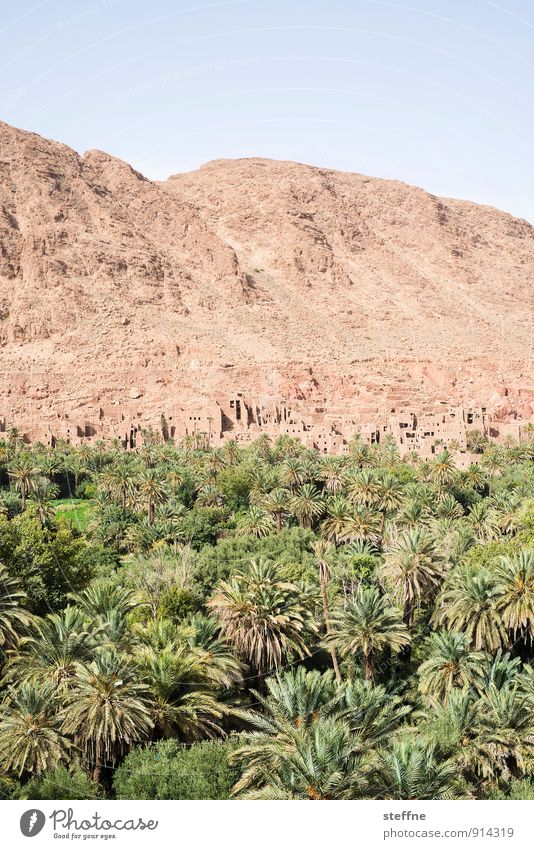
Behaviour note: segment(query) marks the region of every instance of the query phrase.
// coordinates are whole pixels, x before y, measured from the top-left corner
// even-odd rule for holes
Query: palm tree
[[[198,491],[196,503],[200,506],[205,507],[214,507],[221,506],[224,500],[224,496],[222,491],[216,484],[210,483],[204,483]]]
[[[375,471],[364,469],[347,477],[346,482],[346,492],[351,501],[357,505],[374,506],[378,505],[381,491],[380,483]]]
[[[208,603],[208,608],[214,611],[221,623],[222,631],[234,645],[238,653],[259,673],[279,667],[288,653],[294,653],[301,658],[309,654],[308,639],[317,632],[317,626],[310,602],[310,590],[284,580],[277,565],[264,560],[252,560],[249,566],[236,573],[226,581],[221,583]]]
[[[282,522],[284,515],[288,515],[289,509],[290,496],[289,491],[281,487],[277,487],[269,493],[261,498],[261,505],[270,515],[274,516],[276,524],[276,533],[280,534],[282,527]]]
[[[497,448],[492,448],[485,451],[481,463],[482,467],[487,473],[489,477],[488,489],[490,496],[492,492],[494,479],[502,472],[505,466],[505,462],[501,451]]]
[[[138,476],[136,482],[142,502],[146,504],[148,521],[151,526],[154,521],[154,511],[155,505],[160,504],[166,499],[167,495],[166,489],[160,473],[156,468],[146,468]]]
[[[517,511],[520,504],[520,497],[510,492],[503,492],[505,493],[494,494],[491,499],[491,506],[489,512],[495,525],[501,533],[513,536],[517,532],[519,517]]]
[[[400,533],[386,552],[381,574],[386,583],[390,585],[403,607],[403,621],[409,629],[412,625],[415,607],[421,605],[423,600],[438,587],[441,576],[442,564],[431,537],[426,530],[418,527],[409,531]]]
[[[534,550],[524,550],[514,556],[502,557],[494,572],[498,597],[496,603],[496,609],[502,620],[504,627],[511,631],[515,640],[519,636],[524,640],[529,639],[532,644],[534,640]]]
[[[494,516],[491,512],[486,499],[473,504],[468,515],[467,520],[478,542],[486,542],[494,539],[498,532],[497,524]]]
[[[287,724],[297,727],[309,727],[321,716],[337,715],[345,705],[344,700],[345,688],[335,681],[331,670],[321,673],[317,670],[308,671],[302,666],[298,666],[277,673],[265,679],[266,694],[252,691],[258,703],[259,710],[241,710],[236,713],[258,732],[273,735],[284,731]]]
[[[351,464],[359,468],[361,468],[372,463],[371,456],[370,447],[362,441],[361,435],[357,433],[353,435],[349,443],[349,448]]]
[[[37,621],[35,635],[22,638],[18,652],[11,656],[6,671],[6,677],[10,680],[24,680],[52,686],[54,689],[69,685],[76,673],[79,664],[90,662],[93,657],[99,633],[98,627],[88,628],[82,611],[69,605],[65,610]]]
[[[242,682],[242,666],[235,655],[233,648],[228,638],[221,634],[220,625],[216,619],[200,614],[195,614],[189,618],[184,630],[185,639],[197,658],[197,664],[202,674],[211,685],[218,688],[229,688]]]
[[[218,701],[210,680],[206,678],[204,667],[198,653],[182,641],[174,640],[159,648],[148,646],[139,651],[135,657],[143,680],[149,687],[152,695],[151,706],[151,715],[157,737],[178,737],[188,742],[204,736],[210,737],[222,733],[221,721],[227,710],[223,704]]]
[[[261,709],[236,712],[254,731],[230,759],[241,767],[242,776],[234,789],[234,795],[245,795],[249,798],[355,798],[364,794],[374,749],[384,744],[398,728],[410,708],[401,705],[399,698],[367,681],[336,682],[331,671],[321,674],[315,670],[308,672],[302,666],[266,679],[267,695],[252,691]]]
[[[465,632],[476,650],[495,651],[506,641],[506,634],[496,608],[499,593],[493,576],[485,570],[466,567],[456,567],[449,575],[437,600],[433,618],[435,622],[446,625],[450,629]]]
[[[434,506],[434,512],[437,517],[451,521],[461,518],[464,514],[461,504],[449,493],[444,493],[436,502]]]
[[[236,440],[234,439],[229,439],[225,444],[223,449],[223,453],[225,461],[230,465],[237,465],[239,462],[241,454],[241,450]]]
[[[39,470],[36,466],[32,458],[27,456],[20,456],[9,466],[8,473],[15,488],[21,496],[23,509],[25,508],[26,500],[35,487],[37,478],[39,474]]]
[[[111,610],[115,610],[122,616],[126,616],[142,603],[140,597],[134,590],[122,587],[117,581],[106,578],[95,579],[83,592],[70,596],[79,609],[92,621],[108,615]]]
[[[351,511],[345,523],[342,534],[342,541],[367,540],[371,542],[377,541],[380,536],[380,530],[382,519],[381,515],[373,508],[362,505],[356,505]]]
[[[323,540],[318,540],[312,547],[314,553],[318,564],[319,580],[321,595],[326,636],[327,642],[331,656],[336,679],[340,682],[341,678],[335,645],[331,639],[332,630],[326,589],[331,577],[331,570],[329,559],[332,549],[331,545]]]
[[[403,493],[402,486],[398,480],[392,474],[384,474],[378,481],[377,502],[377,506],[382,513],[381,526],[380,532],[383,536],[385,522],[387,515],[397,510],[401,506]]]
[[[455,477],[456,473],[453,456],[446,448],[442,452],[437,455],[430,467],[430,478],[436,485],[441,493],[447,486],[451,484]]]
[[[305,484],[298,488],[290,503],[290,509],[299,521],[303,528],[311,529],[315,520],[322,514],[324,507],[323,501],[320,493],[314,485],[310,484]]]
[[[396,523],[398,526],[405,527],[412,530],[423,525],[428,520],[429,512],[426,503],[418,497],[406,499],[396,517]]]
[[[281,484],[289,488],[293,492],[300,486],[306,482],[307,478],[307,470],[302,460],[298,457],[288,457],[281,466],[279,476]]]
[[[449,799],[458,798],[457,783],[457,767],[453,759],[444,759],[439,756],[433,743],[410,737],[403,737],[394,741],[390,749],[379,752],[378,761],[371,780],[372,798],[385,799],[413,800],[430,799]]]
[[[35,507],[35,513],[43,526],[49,525],[55,519],[55,511],[52,505],[53,500],[57,498],[59,491],[58,487],[45,478],[41,477],[36,480],[28,499]]]
[[[430,635],[427,642],[426,653],[428,657],[420,666],[418,670],[419,680],[419,691],[426,696],[430,696],[444,700],[453,688],[470,687],[475,679],[482,674],[484,654],[471,650],[468,636],[462,633],[442,631]]]
[[[113,651],[101,651],[89,666],[79,666],[61,713],[64,731],[74,736],[76,743],[82,747],[93,770],[93,781],[99,783],[104,766],[114,766],[120,756],[126,752],[131,745],[147,739],[153,726],[151,716],[152,698],[150,690],[146,684],[140,681],[136,669]]]
[[[346,462],[344,458],[333,456],[328,456],[321,459],[319,470],[319,477],[324,483],[324,488],[328,493],[337,494],[343,488],[344,482],[344,473]]]
[[[0,710],[0,760],[5,771],[14,773],[19,777],[28,774],[40,775],[45,772],[52,770],[68,757],[69,742],[63,734],[51,684],[41,686],[25,681],[18,689],[10,688]]]
[[[119,501],[123,513],[125,514],[128,500],[133,498],[135,494],[135,486],[136,476],[131,463],[127,459],[123,459],[109,466],[101,473],[100,480],[103,487],[111,496]]]
[[[340,650],[343,655],[350,655],[359,651],[363,654],[365,677],[368,681],[374,678],[376,653],[388,648],[394,651],[398,651],[409,644],[410,638],[400,612],[390,604],[386,596],[382,595],[376,586],[368,587],[361,585],[356,594],[345,607],[337,611],[333,620],[332,641]]]
[[[327,540],[332,541],[336,546],[343,535],[352,510],[352,506],[346,497],[342,495],[337,495],[332,498],[328,499],[326,503],[326,517],[323,521],[321,527],[321,533],[325,536]]]
[[[267,511],[256,505],[252,505],[238,517],[236,534],[239,536],[250,535],[255,536],[259,538],[267,536],[275,530],[275,525],[273,520]]]
[[[245,771],[245,775],[234,787],[233,794],[243,799],[270,799],[335,800],[361,798],[367,788],[367,776],[366,759],[354,746],[354,739],[347,724],[330,718],[319,718],[309,730],[288,726],[283,736],[270,744],[274,754],[272,767],[267,757],[262,769],[261,763]],[[233,762],[245,764],[252,753],[242,750],[232,757]]]
[[[504,686],[499,688],[492,684],[481,696],[478,714],[479,721],[476,730],[476,741],[478,752],[478,771],[487,776],[499,775],[505,779],[525,777],[534,754],[534,732],[532,724],[532,704],[518,686]]]
[[[27,599],[21,583],[18,579],[10,576],[5,566],[0,563],[0,650],[5,651],[14,648],[23,634],[27,632],[33,621],[33,617],[23,606]]]
[[[478,463],[471,463],[469,467],[464,471],[462,476],[465,482],[476,491],[482,491],[486,485],[487,481],[484,472]]]

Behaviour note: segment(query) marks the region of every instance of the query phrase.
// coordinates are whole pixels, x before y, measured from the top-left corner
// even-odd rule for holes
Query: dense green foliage
[[[355,437],[346,456],[322,456],[290,437],[262,438],[245,449],[230,441],[221,450],[208,447],[204,436],[189,437],[179,446],[150,439],[134,454],[115,446],[24,445],[15,430],[0,446],[0,793],[6,798],[243,798],[276,799],[533,798],[534,772],[534,442],[496,447],[474,431],[470,439],[480,461],[461,472],[445,449],[430,462],[400,458],[393,442],[370,447]]]
[[[204,741],[190,747],[185,746],[174,739],[157,742],[152,746],[133,749],[116,771],[113,784],[117,799],[161,799],[165,800],[182,799],[207,799],[220,800],[229,798],[233,786],[238,776],[237,771],[229,765],[228,758],[236,746],[227,742],[219,741]]]

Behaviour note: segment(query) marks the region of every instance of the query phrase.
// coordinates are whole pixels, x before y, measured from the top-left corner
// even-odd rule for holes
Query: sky
[[[534,2],[530,0],[275,0],[77,0],[3,0],[0,21],[0,120],[66,143],[80,152],[96,147],[128,161],[149,178],[162,179],[214,159],[257,156],[291,160],[404,181],[438,194],[490,204],[534,222]]]

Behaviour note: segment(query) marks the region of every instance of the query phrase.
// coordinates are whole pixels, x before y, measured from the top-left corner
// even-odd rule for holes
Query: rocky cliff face
[[[534,229],[527,223],[492,208],[435,197],[405,184],[289,163],[255,159],[215,162],[162,183],[150,182],[126,164],[98,150],[80,156],[68,147],[0,123],[0,342],[4,367],[0,376],[0,416],[46,418],[93,404],[134,404],[152,415],[171,401],[182,403],[220,391],[243,389],[252,397],[285,397],[362,413],[409,405],[416,408],[431,401],[488,403],[505,415],[531,415],[534,266]]]

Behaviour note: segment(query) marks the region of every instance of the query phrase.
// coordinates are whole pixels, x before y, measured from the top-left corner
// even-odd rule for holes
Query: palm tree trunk
[[[276,512],[275,516],[276,520],[276,528],[278,536],[281,532],[282,522],[282,516],[281,512]]]
[[[403,621],[409,631],[411,629],[413,618],[413,603],[407,597],[404,602]],[[402,647],[399,653],[400,658],[407,664],[410,662],[411,658],[411,642]]]
[[[101,761],[97,760],[94,765],[94,767],[92,775],[92,779],[95,784],[100,784],[101,779],[102,767]]]
[[[372,681],[374,677],[374,664],[371,650],[368,652],[364,653],[364,662],[365,680]]]
[[[328,638],[331,636],[331,623],[329,613],[326,591],[326,587],[324,581],[321,581],[321,594],[326,634]],[[331,655],[334,670],[336,679],[339,683],[341,680],[341,675],[338,662],[337,654],[334,646],[329,639],[329,651]]]

